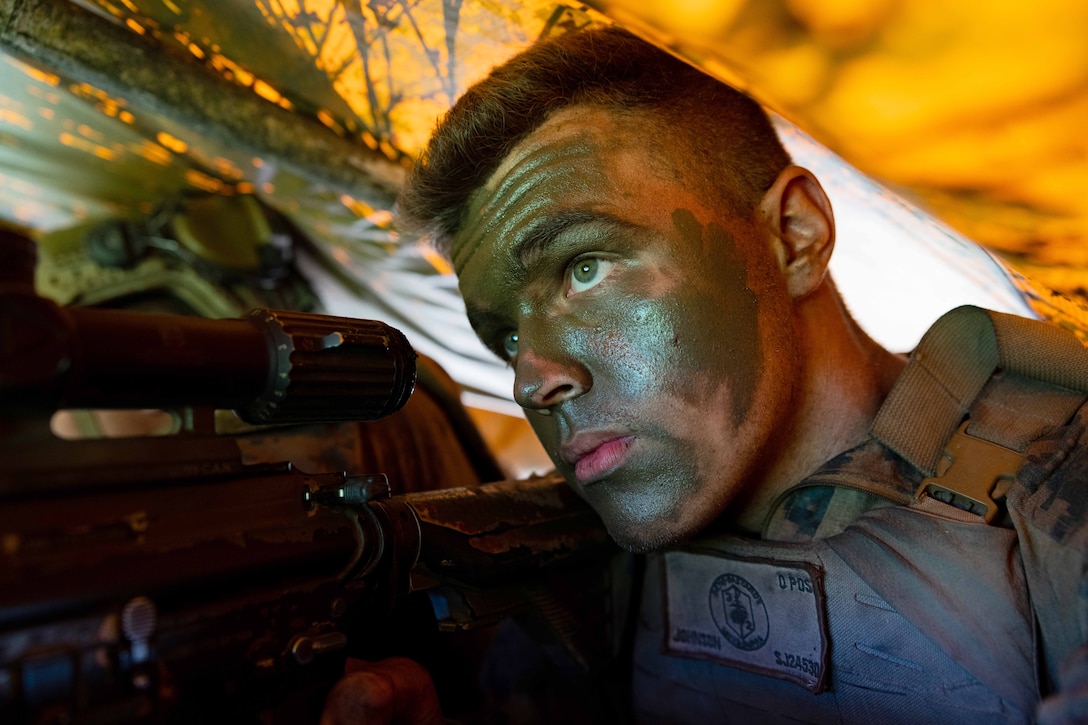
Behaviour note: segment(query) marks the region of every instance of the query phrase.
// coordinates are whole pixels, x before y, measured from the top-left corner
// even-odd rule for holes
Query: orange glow
[[[366,217],[374,211],[370,206],[348,195],[344,194],[339,197],[340,202],[356,216],[362,218]]]
[[[0,109],[0,122],[7,123],[21,128],[26,131],[30,131],[34,126],[30,119],[13,110],[7,109]]]
[[[614,20],[626,26],[647,24],[654,27],[663,26],[682,37],[692,33],[705,34],[719,32],[731,23],[744,5],[744,0],[689,0],[679,3],[662,0],[643,0],[639,2],[609,4],[609,16]]]
[[[91,128],[91,127],[85,124],[81,124],[76,128],[79,134],[87,138],[101,143],[104,139],[104,134]]]
[[[223,185],[221,181],[194,169],[190,169],[185,172],[185,180],[191,185],[210,193],[217,193],[223,189]]]
[[[875,32],[887,19],[893,8],[894,0],[869,0],[862,2],[855,0],[787,0],[788,8],[820,43],[842,48],[847,48],[861,42]]]
[[[390,227],[393,223],[393,215],[391,211],[387,209],[378,209],[380,210],[375,210],[366,217],[368,221],[378,227]]]
[[[156,139],[160,145],[178,154],[183,154],[189,149],[186,143],[164,132],[161,132],[156,135]]]
[[[253,90],[260,96],[265,99],[274,103],[278,102],[281,98],[281,94],[265,82],[258,79],[253,82]]]
[[[220,157],[216,157],[211,159],[216,171],[220,176],[232,179],[239,179],[243,176],[243,172],[238,168],[228,159]]]
[[[108,12],[117,17],[119,17],[123,14],[120,8],[118,8],[111,3],[106,0],[102,0],[100,3]]]
[[[254,84],[255,80],[255,75],[234,63],[228,63],[228,65],[234,75],[236,81],[242,85],[247,87]],[[256,81],[259,83],[262,81]]]
[[[344,130],[331,113],[325,109],[319,109],[316,114],[317,118],[323,124],[338,133],[343,134]]]
[[[114,159],[114,152],[110,149],[100,145],[74,134],[67,132],[63,132],[58,136],[58,140],[64,145],[93,155],[105,159]]]
[[[383,139],[379,141],[379,148],[388,158],[393,159],[398,156],[398,150],[388,141]]]
[[[165,166],[170,164],[174,157],[163,147],[147,141],[143,141],[134,149],[137,154],[151,162]]]
[[[254,82],[255,76],[250,72],[240,66],[221,54],[216,50],[210,59],[211,65],[226,77],[241,85],[248,87]]]
[[[146,29],[132,18],[128,18],[125,22],[128,27],[135,32],[142,35],[146,33]]]
[[[449,275],[453,273],[453,269],[449,262],[432,247],[427,243],[421,243],[419,246],[421,253],[424,257],[440,275]]]
[[[58,86],[60,82],[59,76],[39,70],[31,66],[13,61],[26,75],[39,82],[52,86]]]

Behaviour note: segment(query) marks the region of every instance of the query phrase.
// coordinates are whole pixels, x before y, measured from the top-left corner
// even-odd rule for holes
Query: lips
[[[622,465],[635,438],[634,436],[611,433],[597,433],[578,436],[563,447],[562,455],[567,462],[574,465],[576,479],[584,484],[603,477],[614,471]]]

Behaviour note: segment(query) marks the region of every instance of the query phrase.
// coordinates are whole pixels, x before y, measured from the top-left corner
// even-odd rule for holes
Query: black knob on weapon
[[[337,420],[375,420],[397,411],[406,403],[414,388],[416,372],[414,351],[401,332],[380,322],[274,310],[253,310],[249,319],[263,329],[269,340],[271,365],[263,392],[248,405],[235,411],[249,423]]]

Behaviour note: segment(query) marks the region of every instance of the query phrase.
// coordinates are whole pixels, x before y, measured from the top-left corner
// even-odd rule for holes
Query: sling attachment
[[[1006,490],[1013,480],[1023,461],[1023,456],[1016,451],[966,433],[969,420],[965,420],[951,438],[945,448],[943,457],[937,466],[937,475],[923,480],[916,493],[916,499],[928,495],[944,503],[980,516],[989,524],[999,513],[1000,507],[996,500],[1003,499]]]

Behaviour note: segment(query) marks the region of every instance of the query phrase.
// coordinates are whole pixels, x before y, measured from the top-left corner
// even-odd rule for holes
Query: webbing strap
[[[998,369],[1088,394],[1088,350],[1070,333],[1054,325],[965,305],[947,313],[931,327],[912,354],[909,363],[888,396],[873,424],[873,435],[928,476],[933,476],[945,448],[980,392]],[[1038,416],[1056,418],[1065,413],[1065,403],[1052,403],[1045,398],[1032,403],[1033,411]]]

